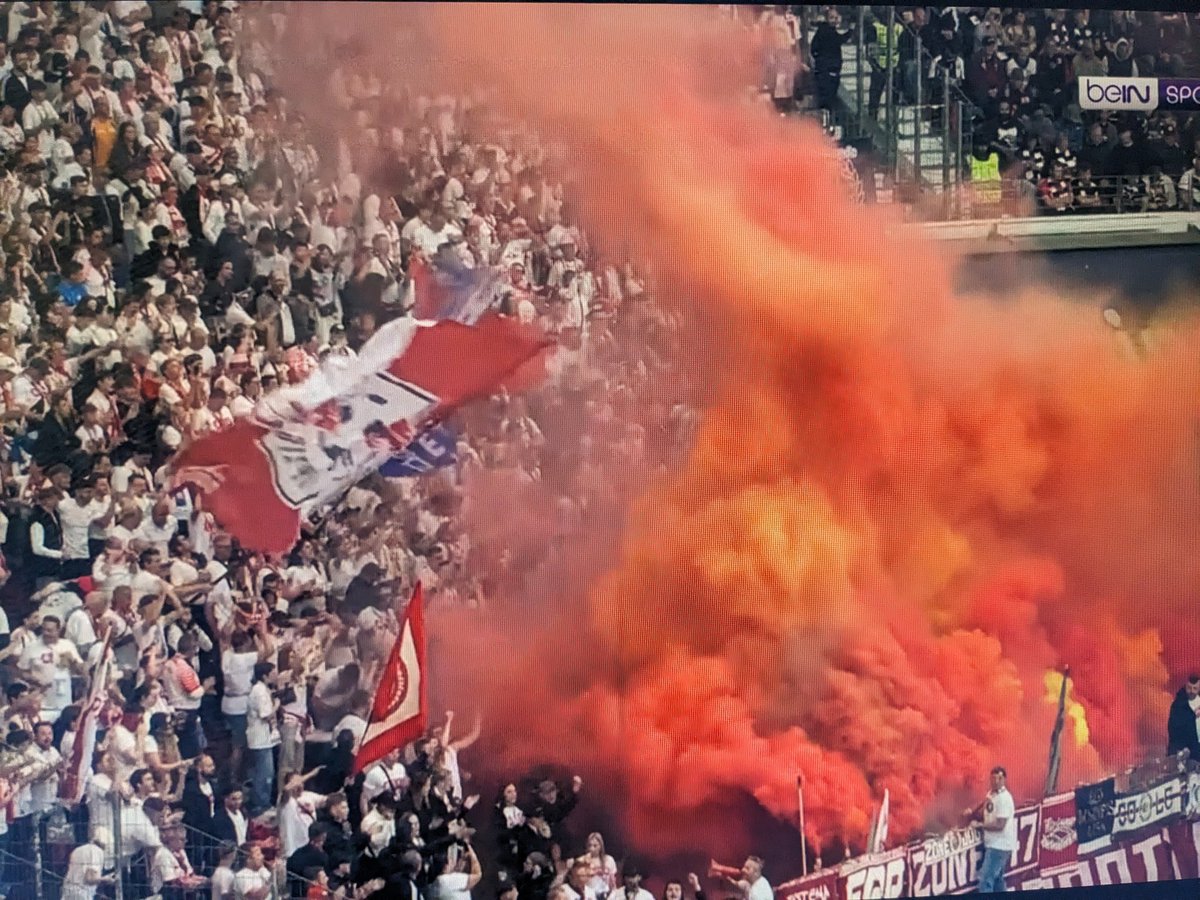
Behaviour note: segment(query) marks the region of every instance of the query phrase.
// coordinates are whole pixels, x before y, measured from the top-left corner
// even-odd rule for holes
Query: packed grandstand
[[[962,178],[973,183],[976,215],[993,215],[1000,211],[1052,215],[1193,210],[1200,202],[1200,116],[1161,109],[1150,113],[1085,112],[1079,105],[1077,86],[1080,76],[1194,77],[1200,74],[1194,13],[1115,10],[899,6],[889,26],[888,8],[849,7],[830,15],[823,6],[755,18],[745,6],[737,9],[746,24],[777,36],[764,54],[762,90],[782,110],[839,112],[839,107],[855,105],[858,88],[850,72],[862,69],[863,104],[872,120],[887,121],[888,90],[896,107],[914,110],[936,139],[930,152],[939,155],[937,140],[961,143]],[[943,79],[949,80],[950,96],[962,102],[962,134],[951,134],[949,125],[957,107],[942,99]]]
[[[301,119],[272,84],[270,61],[242,3],[10,2],[0,49],[0,252],[0,408],[4,453],[1,534],[6,578],[0,600],[5,737],[0,753],[0,890],[7,897],[78,898],[468,897],[487,888],[506,900],[640,898],[645,874],[671,899],[712,889],[751,900],[786,898],[924,895],[959,892],[978,883],[983,840],[973,827],[895,847],[853,848],[798,880],[796,859],[749,859],[740,869],[639,873],[634,847],[609,846],[576,803],[592,787],[568,772],[511,772],[511,783],[475,783],[471,748],[488,722],[435,709],[427,734],[355,773],[355,753],[368,727],[376,685],[402,623],[391,611],[421,583],[430,610],[483,608],[496,570],[514,581],[615,502],[621,487],[596,477],[600,460],[666,466],[689,446],[698,402],[664,362],[681,322],[654,302],[654,281],[635,258],[602,257],[575,219],[556,153],[515,122],[507,142],[474,141],[467,126],[476,98],[408,94],[388,108],[397,118],[374,159],[356,147],[313,148]],[[263,398],[298,385],[333,358],[349,364],[390,323],[411,317],[424,292],[485,283],[494,310],[550,339],[549,378],[525,394],[502,391],[329,503],[285,554],[248,552],[192,490],[170,490],[174,455],[244,420]],[[1045,213],[1185,209],[1200,201],[1200,117],[1083,115],[1070,90],[1080,72],[1190,74],[1200,14],[906,8],[894,53],[870,77],[875,104],[881,72],[894,65],[897,103],[911,102],[913,67],[948,68],[975,106],[971,128],[980,161],[997,162],[1005,191],[1035,198]],[[1125,882],[1197,874],[1196,777],[1173,758],[1153,777],[1112,779],[1015,807],[1010,887]],[[813,35],[800,32],[796,10],[735,11],[766,37],[764,95],[786,111],[830,103],[821,47],[850,33],[823,9],[810,8]],[[545,485],[559,503],[555,542],[537,547],[471,544],[462,518],[463,484],[488,469]],[[331,71],[331,91],[344,109],[370,109],[386,72]],[[655,407],[653,435],[614,411],[644,400]],[[83,721],[91,713],[95,755],[80,754]]]

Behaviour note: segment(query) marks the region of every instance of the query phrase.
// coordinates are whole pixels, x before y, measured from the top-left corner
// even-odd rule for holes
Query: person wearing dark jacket
[[[74,421],[70,393],[63,393],[52,396],[50,411],[43,419],[37,430],[37,436],[32,449],[32,456],[43,469],[59,464],[71,465],[82,444],[75,433],[78,426]]]
[[[1200,761],[1200,725],[1197,720],[1200,716],[1200,675],[1193,674],[1188,677],[1187,682],[1177,693],[1171,705],[1168,718],[1168,739],[1167,754],[1173,755],[1185,750],[1190,751],[1190,759]]]
[[[54,487],[45,487],[37,493],[35,506],[30,517],[30,570],[40,586],[59,578],[62,563],[63,537],[62,525],[57,509],[59,502],[59,493]]]
[[[236,293],[246,290],[251,284],[253,273],[252,247],[246,239],[246,229],[235,214],[231,213],[226,216],[225,226],[218,236],[210,261],[210,271],[216,271],[227,262],[232,265],[232,275],[228,286]]]
[[[556,782],[551,779],[545,779],[540,783],[531,809],[530,818],[538,818],[545,822],[551,829],[553,840],[565,847],[563,828],[564,821],[574,809],[578,801],[578,795],[582,787],[582,779],[576,775],[572,781],[572,788],[569,794],[562,796]]]
[[[324,848],[328,837],[326,825],[314,821],[308,828],[308,842],[293,852],[286,862],[286,869],[291,897],[300,900],[307,896],[309,882],[313,880],[314,871],[328,871],[329,858]]]
[[[191,239],[190,246],[201,251],[200,258],[202,262],[206,262],[210,248],[203,229],[209,206],[213,198],[211,170],[206,167],[196,169],[196,182],[183,193],[178,202],[179,210],[187,226]]]
[[[171,232],[166,226],[156,225],[152,230],[152,242],[147,250],[133,259],[130,268],[130,278],[135,279],[144,279],[154,275],[157,270],[159,262],[165,258],[170,258],[179,263],[180,249],[171,242]]]
[[[197,758],[195,765],[189,769],[186,775],[181,802],[184,824],[191,829],[206,833],[211,832],[213,819],[216,811],[216,800],[211,779],[215,772],[215,763],[212,757],[207,754],[200,754]]]
[[[216,811],[216,794],[211,779],[215,772],[215,763],[209,754],[200,754],[194,766],[186,773],[181,803],[183,814],[183,823],[188,827],[189,853],[193,859],[198,861],[203,871],[208,872],[215,861],[216,843],[211,839],[214,815]]]
[[[354,831],[349,820],[350,804],[344,793],[333,793],[327,796],[325,806],[318,812],[318,822],[325,827],[326,838],[323,848],[328,858],[328,870],[332,876],[337,874],[340,867],[345,866],[344,874],[348,874],[351,865],[357,855],[354,843]]]
[[[201,315],[206,319],[219,319],[224,317],[234,299],[232,284],[234,269],[232,262],[227,261],[220,264],[215,277],[207,282],[198,299],[198,303]]]
[[[3,100],[4,104],[12,107],[16,112],[19,121],[25,107],[33,100],[30,86],[32,79],[29,74],[29,70],[32,60],[29,54],[33,51],[25,51],[13,55],[13,68],[3,87]]]
[[[211,835],[219,842],[230,842],[240,846],[245,843],[248,821],[242,809],[245,794],[240,786],[230,786],[224,793],[221,807],[213,817]]]
[[[818,105],[821,109],[833,109],[836,102],[843,62],[842,47],[855,37],[852,29],[842,32],[838,30],[841,23],[840,14],[832,7],[827,14],[825,21],[818,24],[810,46]]]

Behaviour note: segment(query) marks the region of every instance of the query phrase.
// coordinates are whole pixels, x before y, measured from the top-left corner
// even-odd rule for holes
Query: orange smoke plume
[[[1096,309],[1045,293],[990,302],[957,298],[946,252],[898,228],[899,216],[848,202],[832,149],[817,129],[746,107],[738,97],[750,49],[702,8],[502,5],[425,7],[417,17],[442,85],[491,84],[499,104],[571,149],[585,222],[600,248],[634,247],[653,263],[661,301],[697,314],[704,330],[679,364],[704,373],[711,398],[687,463],[549,570],[526,597],[497,602],[491,627],[443,620],[443,639],[461,648],[445,690],[459,703],[488,698],[493,745],[482,766],[505,778],[538,761],[577,767],[620,815],[628,844],[657,855],[748,846],[737,816],[748,797],[783,821],[795,821],[797,773],[806,779],[807,837],[814,845],[862,847],[876,799],[890,789],[892,841],[948,823],[999,761],[1022,799],[1040,793],[1057,702],[1046,698],[1045,672],[1070,664],[1072,726],[1063,742],[1062,786],[1162,750],[1171,679],[1191,668],[1187,611],[1200,585],[1200,561],[1193,549],[1198,496],[1193,405],[1200,383],[1193,322],[1143,365],[1122,358]],[[490,482],[475,499],[478,524],[499,501],[521,539],[534,542],[551,502]],[[382,64],[392,9],[354,7],[362,12],[363,60]]]

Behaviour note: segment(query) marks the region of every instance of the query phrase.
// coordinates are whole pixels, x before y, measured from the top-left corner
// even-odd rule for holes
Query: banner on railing
[[[1181,816],[1185,809],[1186,783],[1181,776],[1175,775],[1142,791],[1117,795],[1114,805],[1112,832],[1114,838],[1121,835],[1134,836],[1146,830]]]
[[[1200,823],[1187,817],[1200,811],[1200,774],[1170,776],[1137,791],[1118,792],[1113,777],[1016,810],[1018,843],[1005,877],[1011,890],[1034,890],[1099,885],[1121,885],[1199,877],[1200,867]],[[920,839],[890,851],[856,858],[779,886],[775,893],[780,900],[866,900],[872,898],[952,896],[976,892],[983,847],[980,831],[962,827],[939,836]]]

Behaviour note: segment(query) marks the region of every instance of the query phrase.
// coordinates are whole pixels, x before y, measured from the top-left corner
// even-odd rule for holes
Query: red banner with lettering
[[[777,887],[775,891],[776,900],[838,900],[838,869],[826,869],[786,883]]]
[[[894,850],[850,860],[839,867],[839,892],[841,900],[880,900],[884,898],[898,898],[907,896],[907,847],[901,847]]]

